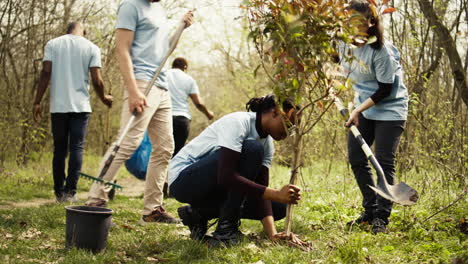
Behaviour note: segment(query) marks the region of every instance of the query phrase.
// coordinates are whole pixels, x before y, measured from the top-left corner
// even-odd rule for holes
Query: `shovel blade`
[[[405,183],[401,182],[396,185],[386,185],[388,191],[384,191],[384,189],[379,187],[368,186],[373,190],[379,195],[386,199],[390,200],[396,203],[403,205],[412,205],[416,203],[419,197],[417,191]]]

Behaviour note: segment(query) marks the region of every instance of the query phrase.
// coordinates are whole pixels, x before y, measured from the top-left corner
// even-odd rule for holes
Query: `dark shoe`
[[[239,230],[239,227],[241,223],[240,218],[240,213],[238,209],[223,208],[221,211],[220,215],[216,229],[213,233],[211,238],[207,241],[210,247],[217,247],[224,246],[229,247],[238,244],[243,240],[244,236]]]
[[[373,234],[384,233],[386,233],[387,230],[386,227],[388,223],[388,222],[382,219],[378,218],[374,218],[371,223],[372,223],[372,230]]]
[[[194,240],[203,240],[207,237],[205,235],[208,229],[207,224],[208,226],[208,220],[202,217],[202,216],[197,210],[193,208],[189,205],[190,206],[186,206],[178,208],[178,214],[184,225],[189,227],[191,233],[190,238]]]
[[[104,200],[98,199],[94,199],[91,201],[89,201],[84,204],[87,206],[95,207],[99,207],[106,208],[107,206],[107,202]]]
[[[64,193],[57,193],[55,194],[56,200],[56,202],[61,203],[65,202],[65,197],[66,197]]]
[[[373,216],[372,212],[367,211],[363,211],[357,219],[351,221],[346,224],[348,226],[364,224],[368,224],[372,222],[373,218]]]
[[[159,207],[148,215],[143,215],[142,220],[146,223],[165,223],[176,224],[181,222],[177,219],[169,215],[161,205],[160,207]]]

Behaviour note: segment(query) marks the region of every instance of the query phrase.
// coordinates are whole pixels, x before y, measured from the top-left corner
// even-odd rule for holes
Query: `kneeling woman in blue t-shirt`
[[[393,45],[383,41],[383,30],[380,24],[380,18],[376,11],[375,7],[370,5],[368,1],[360,0],[352,0],[349,5],[349,9],[353,18],[357,20],[359,29],[376,40],[371,44],[357,44],[358,48],[341,47],[340,53],[341,57],[349,55],[354,57],[352,63],[345,59],[341,60],[342,65],[351,79],[356,83],[352,86],[356,94],[355,100],[356,108],[350,115],[347,125],[353,123],[357,126],[365,141],[370,145],[374,144],[376,156],[383,170],[388,183],[393,184],[395,172],[395,157],[400,137],[404,129],[408,110],[408,93],[403,81],[403,73],[399,62],[400,58],[399,53]],[[383,198],[375,193],[369,186],[373,186],[372,173],[366,157],[355,137],[350,133],[348,137],[348,150],[349,160],[355,177],[363,196],[363,204],[364,210],[359,218],[347,224],[371,223],[373,232],[376,233],[385,232],[392,207],[392,202]]]
[[[288,134],[288,129],[292,127],[295,119],[295,110],[291,103],[284,101],[281,108],[277,106],[273,94],[264,97],[251,99],[246,105],[248,112],[238,112],[229,114],[221,118],[205,129],[202,133],[187,144],[171,161],[169,174],[170,194],[180,202],[191,204],[178,209],[178,213],[184,224],[188,226],[191,232],[191,238],[197,240],[207,239],[212,246],[237,244],[241,239],[243,234],[238,229],[241,218],[261,220],[265,231],[271,239],[275,239],[278,235],[273,221],[283,218],[285,214],[286,204],[296,204],[300,198],[300,189],[293,185],[286,185],[279,190],[268,188],[269,176],[269,169],[272,162],[274,151],[273,140],[281,140],[286,138]],[[206,236],[208,219],[219,218],[217,226],[211,237]]]

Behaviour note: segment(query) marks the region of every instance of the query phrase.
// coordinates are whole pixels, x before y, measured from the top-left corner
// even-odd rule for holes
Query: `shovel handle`
[[[388,192],[387,187],[388,184],[384,174],[384,172],[370,148],[363,138],[357,127],[353,123],[349,128],[355,138],[358,142],[366,156],[376,171],[379,180],[382,184],[381,188],[385,189],[384,191]],[[333,100],[335,105],[345,120],[347,120],[349,116],[349,111],[343,105],[340,99],[332,92],[330,92],[330,95]]]

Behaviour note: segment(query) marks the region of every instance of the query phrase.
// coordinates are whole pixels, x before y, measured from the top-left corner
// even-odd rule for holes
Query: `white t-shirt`
[[[188,99],[191,94],[199,94],[199,90],[196,81],[190,76],[181,70],[176,68],[167,71],[168,88],[170,92],[171,96],[172,106],[172,116],[183,116],[191,120],[191,115],[189,107]]]
[[[256,113],[250,112],[236,112],[224,116],[205,129],[202,133],[187,144],[180,151],[170,162],[169,175],[169,184],[172,184],[183,170],[221,147],[224,147],[240,153],[245,140],[258,140],[264,147],[264,156],[262,165],[270,169],[274,153],[274,147],[273,140],[270,135],[265,138],[260,138],[255,126],[256,118]]]
[[[69,34],[51,40],[46,43],[43,61],[52,61],[51,87],[50,92],[50,113],[91,112],[89,89],[89,67],[101,67],[101,56],[100,49],[90,41],[83,37]]]

